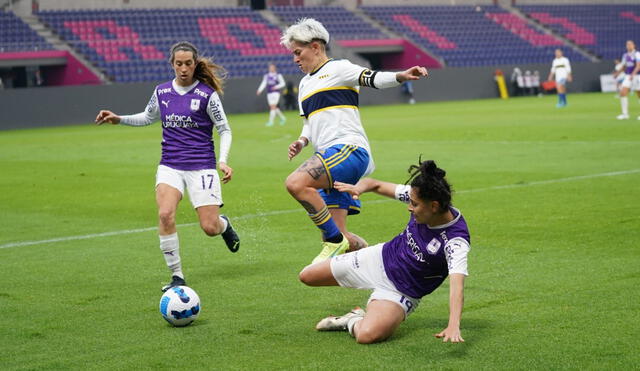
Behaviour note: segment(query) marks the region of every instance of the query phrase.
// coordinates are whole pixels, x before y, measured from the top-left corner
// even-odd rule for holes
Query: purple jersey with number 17
[[[450,242],[455,242],[455,239],[463,239],[469,245],[470,237],[466,222],[458,209],[451,207],[454,219],[448,224],[432,228],[424,224],[418,224],[412,214],[404,231],[390,241],[384,244],[382,252],[384,266],[386,274],[399,291],[414,298],[420,298],[430,293],[440,286],[449,273],[446,255],[453,252],[447,250],[452,248]]]
[[[207,112],[210,96],[216,92],[212,88],[200,81],[194,88],[182,96],[173,90],[172,81],[156,86],[156,92],[163,129],[162,152],[161,164],[179,170],[193,170],[216,169],[216,161],[212,136],[213,124]],[[212,107],[214,113],[217,107]]]

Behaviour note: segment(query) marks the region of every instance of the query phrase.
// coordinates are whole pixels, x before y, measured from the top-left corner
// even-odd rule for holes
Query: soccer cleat
[[[323,242],[323,248],[321,252],[312,260],[312,264],[318,263],[335,256],[343,254],[349,249],[349,242],[347,238],[343,235],[343,240],[339,243]]]
[[[271,127],[273,126],[273,122],[269,121],[270,122],[265,123],[266,128],[267,127]]]
[[[281,126],[285,125],[286,121],[286,118],[281,118],[283,119],[280,119],[279,123]]]
[[[348,313],[342,316],[330,316],[323,319],[319,321],[316,325],[316,330],[321,331],[347,331],[347,326],[349,322],[352,318],[359,317],[364,317],[365,311],[359,307],[356,307]]]
[[[186,283],[184,279],[178,276],[174,275],[171,282],[162,287],[161,292],[165,292],[171,288],[173,287],[180,286],[186,286]]]
[[[629,115],[621,114],[616,117],[618,120],[629,119]]]
[[[228,225],[226,230],[221,234],[229,250],[233,253],[238,252],[240,245],[240,239],[232,226],[228,217],[224,215],[219,215],[227,221]]]

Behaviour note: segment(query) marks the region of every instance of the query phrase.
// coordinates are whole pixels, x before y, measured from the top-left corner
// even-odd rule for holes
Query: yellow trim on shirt
[[[336,108],[352,108],[357,110],[358,108],[357,106],[351,105],[337,105],[335,106],[331,106],[323,108],[316,110],[309,114],[307,118],[308,118],[317,113],[323,111]]]

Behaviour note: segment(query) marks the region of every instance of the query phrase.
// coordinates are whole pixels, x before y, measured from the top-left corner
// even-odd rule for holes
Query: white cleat
[[[342,316],[337,317],[335,316],[330,316],[325,318],[318,322],[316,326],[316,330],[321,331],[347,331],[347,326],[350,319],[357,317],[364,317],[365,312],[361,307],[356,307],[348,313]]]
[[[616,117],[619,120],[629,119],[629,115],[621,114]]]

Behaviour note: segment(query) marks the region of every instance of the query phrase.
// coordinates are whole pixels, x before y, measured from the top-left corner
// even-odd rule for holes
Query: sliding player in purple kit
[[[398,327],[417,307],[421,298],[429,294],[439,287],[448,275],[450,280],[449,317],[447,328],[434,335],[444,341],[463,342],[460,330],[460,323],[463,307],[464,281],[467,274],[467,256],[470,249],[470,236],[465,220],[460,211],[451,205],[451,188],[445,177],[445,171],[437,167],[434,161],[429,160],[410,167],[410,185],[395,184],[364,177],[355,185],[336,182],[334,186],[341,191],[347,192],[357,199],[363,192],[374,192],[409,204],[408,209],[411,215],[408,223],[402,232],[389,241],[335,257],[329,260],[307,266],[300,274],[300,280],[310,286],[338,286],[373,290],[365,311],[357,307],[345,315],[339,317],[331,316],[321,320],[315,328],[321,331],[347,331],[361,344],[383,341],[392,335]]]
[[[360,202],[333,188],[334,181],[356,183],[361,177],[371,173],[374,169],[369,142],[361,123],[358,107],[359,87],[385,88],[398,87],[403,81],[416,80],[428,73],[424,67],[415,66],[401,72],[391,72],[373,71],[345,60],[334,60],[327,57],[326,50],[330,37],[324,26],[314,19],[304,18],[284,31],[280,42],[292,52],[293,60],[305,74],[299,84],[299,99],[300,113],[303,118],[303,129],[298,139],[288,146],[288,156],[290,160],[301,152],[309,143],[313,144],[315,153],[287,177],[286,184],[287,190],[304,208],[313,222],[322,232],[323,249],[312,261],[318,262],[343,253],[350,249],[355,250],[366,246],[366,242],[356,235],[347,231],[346,224],[347,215],[359,214]]]
[[[256,95],[260,95],[265,88],[267,89],[267,101],[270,109],[269,116],[269,121],[264,125],[268,127],[274,126],[272,125],[276,115],[280,118],[280,125],[285,125],[286,119],[278,107],[280,96],[280,90],[286,86],[283,76],[277,72],[276,64],[270,63],[268,68],[269,72],[263,76],[263,78],[257,90]]]
[[[233,170],[227,164],[232,138],[231,131],[218,94],[222,94],[223,81],[219,74],[223,68],[198,55],[198,50],[191,43],[184,41],[173,45],[170,51],[170,62],[175,74],[175,79],[157,86],[144,112],[133,115],[119,116],[108,110],[101,110],[95,120],[98,125],[106,123],[134,126],[145,126],[159,120],[163,123],[162,157],[156,173],[156,200],[158,205],[160,246],[167,265],[172,272],[172,280],[161,289],[165,291],[172,287],[186,284],[182,270],[175,216],[177,207],[186,189],[192,204],[196,210],[202,230],[209,236],[221,235],[230,251],[235,253],[239,248],[240,240],[227,217],[218,213],[223,204],[219,176],[216,168],[222,172],[222,183],[231,181]],[[220,138],[219,160],[217,163],[211,134],[215,126]]]

